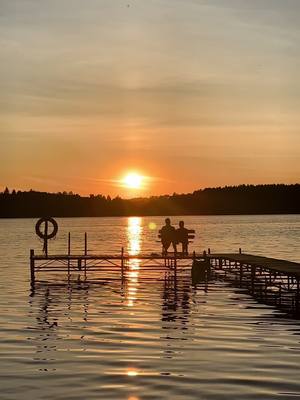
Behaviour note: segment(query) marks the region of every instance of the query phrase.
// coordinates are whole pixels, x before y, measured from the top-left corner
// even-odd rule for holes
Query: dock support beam
[[[84,255],[87,256],[87,250],[88,252],[87,247],[87,232],[85,232],[84,239]],[[85,274],[86,272],[86,258],[84,262]]]
[[[69,231],[68,236],[68,257],[70,257],[71,253],[71,235]],[[68,259],[68,277],[70,274],[70,259]]]
[[[45,228],[44,245],[43,250],[46,256],[47,258],[48,256],[48,240],[47,235],[48,237],[48,222],[46,219],[45,224]]]
[[[35,279],[35,266],[34,255],[34,251],[32,248],[30,251],[30,269],[31,281],[31,285],[34,285]]]
[[[299,305],[300,295],[300,281],[298,277],[297,278],[297,286],[295,300],[295,310],[298,315],[299,313],[299,307],[300,303]]]
[[[122,281],[124,278],[124,247],[122,247],[121,250],[121,269]]]
[[[174,257],[174,276],[176,282],[177,279],[177,257],[175,252]]]
[[[251,291],[253,295],[255,292],[255,285],[256,271],[256,267],[252,265],[250,266],[251,270]]]
[[[87,255],[87,232],[85,232],[84,239],[84,255]]]

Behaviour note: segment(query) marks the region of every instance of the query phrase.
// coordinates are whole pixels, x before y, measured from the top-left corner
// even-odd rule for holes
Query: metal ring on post
[[[35,231],[37,235],[38,236],[42,239],[44,240],[48,240],[54,238],[56,235],[58,231],[58,225],[56,221],[52,218],[51,217],[47,217],[45,218],[40,218],[37,222],[35,227]],[[51,224],[53,225],[53,229],[51,233],[47,233],[43,232],[40,230],[42,223],[46,223]]]

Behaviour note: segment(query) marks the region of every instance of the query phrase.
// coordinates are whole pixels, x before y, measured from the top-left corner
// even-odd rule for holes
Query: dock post
[[[68,256],[69,258],[70,257],[71,251],[71,235],[69,231],[68,236]],[[68,277],[70,273],[70,259],[68,258]]]
[[[242,286],[243,276],[243,266],[242,262],[239,263],[240,271],[240,286]]]
[[[87,251],[88,253],[87,246],[87,232],[85,232],[84,239],[84,255],[87,256]],[[84,265],[84,271],[86,275],[86,260],[85,258]]]
[[[242,254],[242,250],[243,249],[239,248],[239,254]]]
[[[177,255],[175,251],[174,256],[173,262],[174,278],[174,289],[176,295],[177,292]],[[172,263],[172,259],[171,258],[171,263]],[[171,265],[172,268],[172,264]]]
[[[121,268],[122,280],[124,277],[124,247],[122,247],[121,250]]]
[[[30,251],[30,267],[31,281],[31,285],[34,285],[35,279],[35,266],[34,255],[34,251],[32,248]]]
[[[87,255],[87,232],[85,232],[84,237],[84,255]]]
[[[44,247],[43,249],[45,253],[46,257],[48,257],[48,237],[47,239],[48,233],[48,222],[46,219],[45,224],[45,230],[44,243]]]
[[[222,258],[219,258],[218,261],[218,266],[219,268],[217,269],[221,270],[223,265],[223,261]]]
[[[256,267],[252,265],[251,266],[251,290],[253,295],[255,291],[255,281],[256,271]]]
[[[297,282],[297,286],[295,300],[295,310],[298,315],[299,312],[299,305],[300,289],[300,281],[298,276],[296,279]]]
[[[208,255],[212,254],[211,253],[211,249],[209,247],[208,249]]]

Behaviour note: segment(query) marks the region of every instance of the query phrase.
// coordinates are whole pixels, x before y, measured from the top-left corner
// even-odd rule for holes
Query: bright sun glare
[[[124,177],[123,182],[124,186],[131,189],[139,189],[142,187],[143,181],[143,176],[140,175],[136,173],[129,173]]]

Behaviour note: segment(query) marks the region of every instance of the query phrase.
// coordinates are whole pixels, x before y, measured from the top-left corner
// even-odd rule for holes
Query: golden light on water
[[[138,255],[141,249],[141,235],[142,231],[141,222],[141,218],[139,217],[131,217],[129,218],[128,219],[127,234],[128,242],[128,252],[130,256]]]
[[[143,227],[142,226],[142,218],[138,217],[128,217],[127,234],[127,251],[130,256],[138,256],[141,250],[141,239]],[[128,277],[127,298],[127,306],[132,307],[134,306],[134,303],[137,298],[138,286],[138,281],[139,271],[141,260],[137,258],[134,258],[130,260],[128,267]]]
[[[128,376],[133,377],[137,376],[138,375],[138,371],[134,370],[128,370],[127,373]]]

